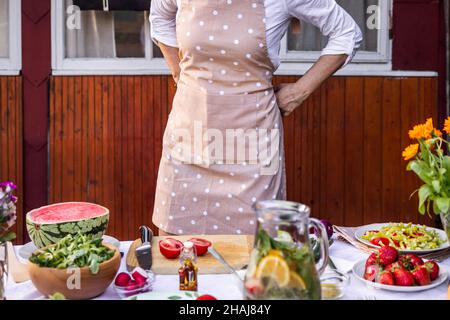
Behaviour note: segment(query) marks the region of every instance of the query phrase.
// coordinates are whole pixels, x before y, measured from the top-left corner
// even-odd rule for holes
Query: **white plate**
[[[385,226],[392,224],[393,223],[380,223],[376,224],[372,224],[363,226],[357,229],[354,234],[355,238],[360,242],[371,247],[377,248],[381,247],[371,243],[371,242],[362,238],[362,237],[367,231],[374,230],[378,230]],[[404,250],[400,249],[399,251],[402,253],[406,253],[423,254],[439,251],[449,248],[450,244],[448,240],[446,242],[442,243],[440,247],[435,249],[410,250]],[[444,230],[442,230],[430,227],[427,227],[428,230],[437,232],[437,233],[442,240],[447,239],[447,236]]]
[[[415,292],[428,290],[436,287],[442,284],[446,281],[448,277],[448,273],[439,266],[440,270],[439,277],[433,281],[430,285],[422,286],[413,286],[409,287],[403,286],[395,286],[380,284],[375,282],[371,282],[365,279],[364,278],[365,267],[366,259],[365,259],[356,263],[353,268],[353,272],[356,278],[370,286],[380,289],[399,292]]]
[[[124,300],[196,300],[198,296],[203,295],[196,292],[185,292],[179,291],[177,292],[149,292],[140,294],[130,297],[125,298]]]
[[[39,249],[34,245],[34,243],[33,242],[29,242],[21,247],[18,251],[18,253],[19,257],[25,260],[28,260],[34,252]],[[105,235],[104,237],[103,235],[103,240],[107,243],[108,243],[114,246],[119,249],[120,249],[120,241],[113,237]]]

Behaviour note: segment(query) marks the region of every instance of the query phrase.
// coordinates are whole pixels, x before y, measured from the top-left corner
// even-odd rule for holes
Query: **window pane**
[[[9,6],[8,4],[9,0],[0,0],[0,58],[8,58],[9,56],[9,13]]]
[[[355,20],[363,32],[364,37],[364,41],[361,46],[360,50],[366,51],[377,52],[377,48],[378,30],[375,28],[368,28],[367,23],[368,19],[373,13],[367,13],[369,6],[378,5],[379,0],[337,0],[337,3],[345,9]],[[288,32],[288,51],[321,51],[326,46],[328,39],[322,36],[318,28],[309,24],[303,22],[293,21]]]
[[[145,58],[145,23],[149,12],[127,11],[116,11],[112,12],[96,11],[80,11],[78,23],[73,23],[74,28],[66,28],[66,33],[65,42],[66,46],[65,50],[67,58]],[[66,4],[71,5],[72,1],[67,0]]]

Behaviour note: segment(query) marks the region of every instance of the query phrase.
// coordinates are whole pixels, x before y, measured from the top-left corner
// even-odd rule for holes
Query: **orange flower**
[[[448,117],[445,121],[444,126],[444,130],[446,133],[450,133],[450,117]]]
[[[434,130],[434,134],[439,137],[442,137],[442,132],[438,129],[435,128]]]
[[[417,155],[419,148],[419,144],[413,144],[409,146],[403,151],[402,156],[403,156],[405,161],[407,161],[413,158]]]
[[[433,130],[435,131],[435,134],[439,136],[440,131],[434,128],[433,126],[433,122],[432,118],[428,118],[426,122],[427,123],[417,125],[413,127],[413,129],[409,131],[409,137],[412,139],[418,139],[416,140],[422,139],[426,140],[431,138]],[[450,125],[450,121],[449,124]],[[450,130],[450,126],[449,127]]]
[[[409,131],[409,137],[412,139],[426,139],[430,138],[429,134],[428,134],[426,126],[424,124],[421,124],[414,126],[412,130]]]

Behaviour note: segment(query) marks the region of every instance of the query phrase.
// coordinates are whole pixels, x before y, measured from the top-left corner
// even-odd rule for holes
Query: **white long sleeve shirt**
[[[346,54],[348,57],[346,64],[352,60],[363,39],[362,34],[360,29],[352,17],[341,7],[333,0],[265,0],[266,16],[266,34],[269,54],[273,64],[277,69],[280,64],[280,58],[279,54],[280,50],[281,40],[287,31],[292,18],[296,18],[300,20],[311,24],[319,28],[323,35],[329,38],[328,43],[322,52],[322,55],[340,54]],[[153,0],[151,4],[150,18],[151,28],[151,36],[153,41],[162,43],[168,46],[177,47],[176,28],[176,20],[178,16],[178,8],[181,7],[181,0]]]

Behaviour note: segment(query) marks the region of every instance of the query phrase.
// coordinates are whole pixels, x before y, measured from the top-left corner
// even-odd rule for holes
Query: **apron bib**
[[[182,0],[177,22],[177,37],[180,51],[181,71],[176,93],[163,140],[163,153],[159,170],[153,219],[154,224],[166,232],[174,234],[254,234],[256,226],[256,216],[252,206],[258,201],[270,199],[286,199],[282,119],[273,89],[272,80],[274,69],[267,50],[264,0]]]

